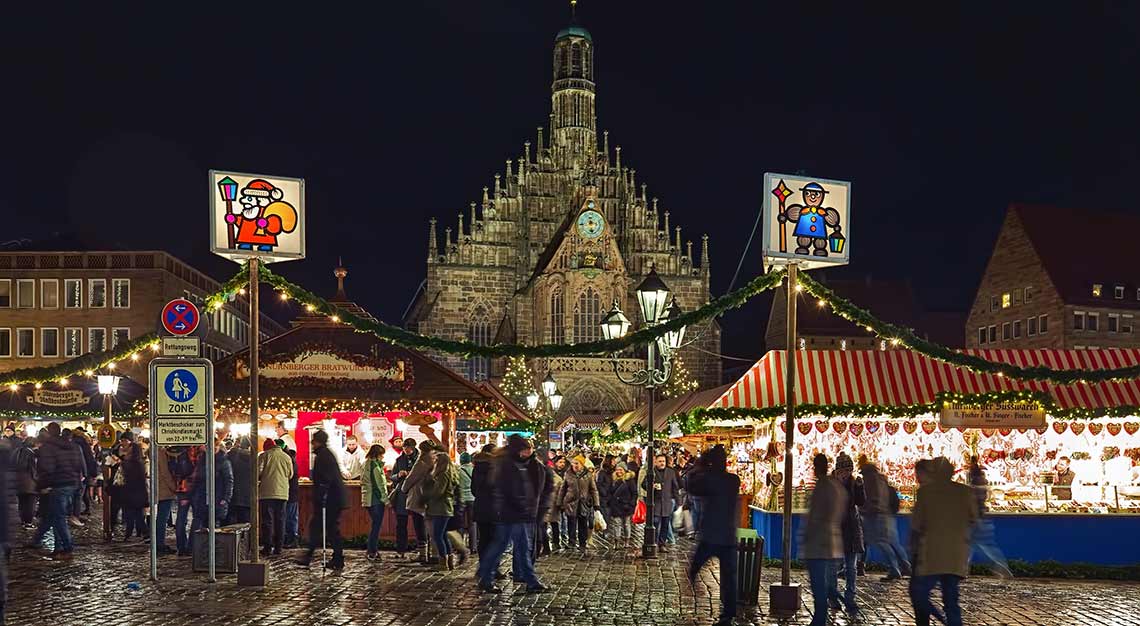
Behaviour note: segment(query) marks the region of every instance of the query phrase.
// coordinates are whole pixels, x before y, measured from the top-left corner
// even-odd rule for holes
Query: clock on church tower
[[[578,231],[581,237],[588,240],[596,239],[603,234],[605,227],[605,222],[603,216],[596,210],[594,200],[589,200],[584,211],[579,216],[577,222]]]

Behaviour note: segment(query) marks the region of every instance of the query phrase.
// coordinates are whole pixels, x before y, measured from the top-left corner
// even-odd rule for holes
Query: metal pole
[[[654,486],[654,466],[655,456],[654,433],[655,428],[654,419],[654,387],[651,381],[646,387],[648,398],[647,406],[648,410],[647,421],[648,438],[647,455],[644,465],[646,469],[647,484],[646,489],[646,519],[643,546],[643,558],[655,558],[657,549],[655,519],[653,508],[655,495]],[[648,369],[651,379],[655,364],[655,343],[651,341],[647,346],[648,360]]]
[[[111,479],[111,468],[104,463],[103,468],[102,505],[103,537],[105,541],[112,541],[111,522],[111,499],[110,495]],[[104,396],[104,425],[110,425],[112,416],[112,397],[109,393]]]
[[[792,549],[792,517],[793,461],[795,422],[795,369],[794,358],[796,347],[796,291],[798,268],[796,263],[788,264],[787,307],[787,339],[785,355],[786,385],[786,415],[784,469],[784,491],[781,584],[786,587],[790,584],[790,569]]]
[[[251,456],[249,481],[250,531],[250,542],[251,562],[255,563],[259,562],[259,496],[257,462],[257,452],[260,448],[258,428],[259,404],[259,260],[252,257],[249,261],[250,283],[249,291],[250,305],[249,321],[250,348],[249,352],[250,370],[250,428]]]
[[[215,459],[216,445],[214,433],[207,432],[207,443],[204,447],[204,452],[207,456],[206,460],[207,466],[207,479],[208,537],[207,541],[208,553],[208,582],[216,582],[216,514],[217,502],[215,490],[216,474]]]
[[[159,477],[158,466],[159,460],[158,447],[154,442],[156,427],[154,416],[154,407],[151,405],[150,428],[151,435],[150,456],[151,479],[150,484],[150,578],[154,582],[158,579],[157,568],[157,548],[159,541],[158,533],[160,528],[165,533],[167,520],[163,519],[161,524],[158,523],[158,483]]]

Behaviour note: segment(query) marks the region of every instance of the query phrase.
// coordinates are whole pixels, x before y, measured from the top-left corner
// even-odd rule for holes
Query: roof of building
[[[1065,303],[1140,309],[1140,272],[1136,268],[1134,251],[1127,238],[1132,233],[1140,233],[1140,216],[1098,210],[1078,209],[1039,205],[1014,204],[1008,209],[1019,217],[1025,231],[1045,270]],[[1090,237],[1095,233],[1104,233],[1109,239],[1104,243],[1096,243]],[[1124,299],[1115,299],[1116,286],[1124,286]],[[1093,295],[1093,284],[1101,284],[1103,288],[1099,297]]]
[[[572,36],[582,37],[592,42],[592,37],[588,30],[580,25],[572,24],[558,32],[555,40],[558,40]]]

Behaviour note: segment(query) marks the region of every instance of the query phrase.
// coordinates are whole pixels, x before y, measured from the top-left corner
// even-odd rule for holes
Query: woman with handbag
[[[638,500],[637,486],[635,476],[618,467],[613,472],[613,485],[609,500],[609,514],[614,526],[611,535],[615,546],[629,547],[632,533],[632,519]]]
[[[594,517],[594,511],[600,504],[598,489],[593,476],[585,467],[583,457],[577,457],[572,460],[570,469],[566,472],[557,501],[567,518],[569,546],[577,543],[581,551],[585,552],[592,528]]]

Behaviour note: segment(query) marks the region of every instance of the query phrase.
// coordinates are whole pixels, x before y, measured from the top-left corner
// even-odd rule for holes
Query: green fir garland
[[[0,375],[0,389],[16,385],[40,383],[53,383],[66,378],[100,370],[110,364],[128,359],[133,354],[138,353],[155,345],[159,340],[156,334],[151,333],[109,350],[83,355],[54,366],[30,367],[10,371]]]

